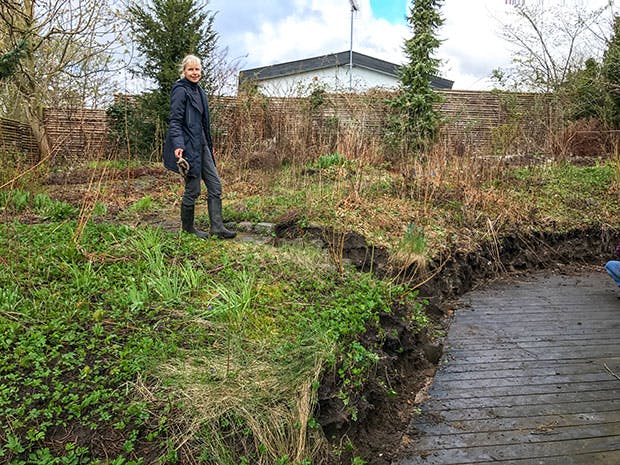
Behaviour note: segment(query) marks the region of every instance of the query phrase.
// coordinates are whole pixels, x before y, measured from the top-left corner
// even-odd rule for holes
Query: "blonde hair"
[[[201,66],[201,62],[200,58],[194,55],[190,54],[186,56],[185,56],[182,61],[179,70],[181,79],[182,78],[184,77],[184,71],[186,67],[190,64],[194,64],[195,63]]]

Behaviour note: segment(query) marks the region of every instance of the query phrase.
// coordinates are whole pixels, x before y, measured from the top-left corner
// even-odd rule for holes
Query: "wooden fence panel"
[[[542,151],[551,124],[548,118],[552,111],[549,101],[544,95],[528,93],[513,93],[482,91],[459,91],[449,90],[440,92],[445,98],[438,108],[446,122],[442,128],[442,136],[456,145],[463,145],[476,151],[488,154],[498,151],[505,153],[531,150],[534,145],[536,151]]]
[[[27,124],[3,118],[0,118],[0,150],[6,154],[23,158],[29,163],[35,163],[39,158],[39,150],[37,142],[30,128]]]
[[[96,109],[92,110],[86,109],[46,109],[45,114],[45,125],[48,138],[56,157],[66,160],[87,159],[95,159],[107,156],[110,149],[108,142],[108,119],[105,110]]]
[[[230,143],[229,149],[233,152],[263,145],[276,136],[303,138],[310,143],[316,142],[315,138],[327,138],[335,131],[353,130],[372,135],[380,134],[385,128],[389,110],[386,102],[390,94],[385,92],[370,92],[366,94],[327,94],[306,98],[267,98],[258,96],[255,101],[240,100],[235,97],[216,97],[211,100],[214,137],[219,148]],[[536,113],[531,113],[541,100],[536,94],[500,93],[486,91],[450,91],[440,91],[444,100],[437,106],[445,121],[440,131],[443,143],[464,147],[470,152],[488,153],[497,150],[498,139],[503,145],[499,150],[507,151],[510,137],[516,140],[514,129],[509,126],[518,119],[522,132],[525,127],[532,144],[542,148],[549,124],[541,115],[551,114],[548,108]],[[59,159],[66,160],[102,158],[118,148],[109,143],[109,126],[106,111],[101,109],[46,109],[45,124],[50,145]],[[25,154],[32,160],[39,160],[37,144],[28,125],[0,118],[0,148]]]

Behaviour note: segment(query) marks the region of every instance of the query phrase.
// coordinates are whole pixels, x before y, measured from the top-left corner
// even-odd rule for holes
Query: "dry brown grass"
[[[170,393],[182,404],[187,405],[191,421],[178,424],[178,437],[177,442],[179,450],[199,436],[210,438],[209,442],[202,444],[203,451],[207,451],[216,463],[230,463],[230,450],[244,450],[246,455],[257,455],[257,464],[269,465],[284,457],[289,457],[292,463],[300,463],[305,457],[317,457],[325,453],[326,445],[323,438],[309,430],[310,419],[317,401],[317,385],[322,371],[323,353],[317,352],[312,371],[307,373],[279,373],[274,371],[274,365],[262,357],[262,353],[259,349],[253,353],[234,357],[232,367],[222,347],[213,346],[203,358],[190,357],[160,366],[167,379],[174,379],[175,391]],[[142,385],[140,391],[147,401],[153,399],[152,393]]]
[[[484,150],[475,141],[475,131],[468,135],[465,123],[457,122],[461,132],[443,131],[439,141],[430,151],[423,153],[407,151],[405,146],[396,149],[386,144],[376,115],[386,115],[383,95],[332,96],[325,93],[318,103],[311,99],[270,99],[254,95],[243,96],[234,101],[235,111],[226,113],[235,117],[227,122],[228,127],[235,129],[221,139],[224,173],[237,202],[242,204],[246,196],[268,196],[275,192],[303,192],[306,216],[331,225],[343,231],[354,229],[364,235],[375,245],[396,248],[411,223],[422,227],[430,249],[440,255],[445,248],[473,249],[480,240],[492,240],[506,228],[527,225],[537,214],[533,205],[517,201],[502,186],[507,173],[518,163],[536,163],[544,153],[544,160],[564,160],[569,152],[586,145],[589,138],[578,139],[581,129],[573,127],[562,133],[557,131],[561,114],[550,111],[544,99],[534,99],[528,114],[521,103],[506,98],[502,124],[498,125],[490,145]],[[353,163],[311,173],[306,168],[323,156],[336,153]],[[405,254],[400,261],[404,263],[422,263],[423,258]],[[336,261],[339,254],[337,245],[332,252]]]
[[[525,223],[534,215],[531,205],[516,203],[512,197],[499,187],[516,154],[532,151],[556,150],[550,154],[564,159],[569,144],[583,146],[587,141],[578,144],[577,137],[581,130],[573,126],[563,133],[554,131],[560,116],[536,100],[528,117],[521,103],[507,95],[491,145],[483,150],[475,139],[477,130],[473,121],[454,119],[451,130],[443,130],[437,144],[427,153],[418,153],[386,144],[382,134],[387,116],[384,94],[350,95],[317,94],[308,98],[268,98],[256,93],[244,93],[235,98],[225,98],[212,101],[214,135],[218,165],[225,187],[225,201],[234,203],[234,208],[243,211],[247,199],[264,199],[289,192],[303,192],[302,205],[291,205],[290,211],[279,211],[279,217],[301,208],[307,219],[328,224],[344,231],[353,229],[366,236],[373,244],[395,248],[412,222],[423,228],[430,248],[440,254],[445,247],[454,247],[454,230],[458,229],[460,248],[474,247],[480,235],[489,238],[488,221],[500,232],[504,225]],[[319,158],[329,154],[338,154],[352,163],[327,170],[309,169]],[[409,262],[412,257],[403,257],[403,263]],[[332,252],[336,258],[339,254],[337,249]],[[538,126],[531,122],[538,117]],[[473,129],[468,134],[468,123]]]
[[[548,159],[554,156],[561,160],[574,151],[583,152],[589,145],[595,127],[573,125],[562,131],[556,131],[561,113],[549,111],[543,102],[535,101],[529,114],[524,111],[523,104],[507,95],[490,145],[485,150],[477,143],[475,121],[466,119],[469,109],[456,108],[452,119],[442,131],[439,142],[427,153],[418,153],[386,144],[381,134],[387,117],[386,94],[372,92],[365,95],[341,95],[319,94],[306,98],[267,98],[256,93],[247,93],[234,98],[223,98],[212,101],[214,137],[219,170],[224,183],[225,201],[243,212],[245,200],[284,196],[289,192],[303,192],[303,202],[278,213],[282,216],[301,209],[307,219],[329,224],[343,231],[355,230],[368,238],[373,244],[395,249],[411,223],[422,227],[430,248],[439,254],[447,247],[453,248],[457,234],[460,248],[474,247],[480,236],[489,238],[488,221],[499,232],[506,225],[524,224],[536,215],[533,206],[517,202],[500,186],[516,154],[537,150]],[[338,154],[352,163],[327,170],[307,169],[320,158],[329,154]],[[92,180],[89,192],[94,191],[95,195],[86,196],[80,219],[86,219],[105,186],[102,178]],[[170,183],[167,198],[161,202],[167,206],[178,201],[180,184]],[[612,147],[615,134],[609,136],[600,147]],[[408,264],[413,258],[406,256],[401,261]]]

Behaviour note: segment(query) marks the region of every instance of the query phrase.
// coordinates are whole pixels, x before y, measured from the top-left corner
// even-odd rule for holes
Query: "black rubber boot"
[[[236,232],[228,230],[224,225],[222,217],[222,206],[221,199],[217,198],[208,198],[207,202],[210,221],[210,234],[216,236],[221,239],[228,239],[236,237]]]
[[[188,233],[193,234],[200,238],[207,238],[207,233],[197,230],[194,226],[194,211],[195,207],[193,205],[189,206],[181,204],[181,212],[182,230]]]

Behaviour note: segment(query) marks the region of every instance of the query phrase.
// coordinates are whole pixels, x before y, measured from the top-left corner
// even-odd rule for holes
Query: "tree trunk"
[[[33,134],[37,142],[39,150],[39,161],[48,157],[51,155],[52,150],[49,143],[43,117],[35,114],[29,105],[26,110],[28,117],[28,121]]]

